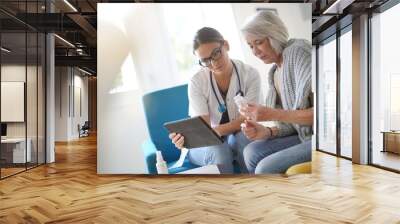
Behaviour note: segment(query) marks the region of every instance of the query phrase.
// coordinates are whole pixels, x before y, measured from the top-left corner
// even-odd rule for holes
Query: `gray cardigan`
[[[274,83],[274,74],[276,69],[276,65],[273,66],[269,72],[268,77],[268,84],[269,88],[267,93],[266,106],[274,108],[282,108],[286,110],[291,110],[304,109],[312,107],[313,102],[310,102],[312,77],[311,70],[311,54],[312,48],[309,41],[300,39],[290,39],[287,45],[282,52],[283,60],[282,74],[279,80],[281,88],[281,99],[282,105],[277,105],[276,100],[277,94]],[[312,126],[308,126],[281,122],[278,122],[278,137],[288,136],[297,133],[299,137],[303,142],[311,139],[312,131]]]

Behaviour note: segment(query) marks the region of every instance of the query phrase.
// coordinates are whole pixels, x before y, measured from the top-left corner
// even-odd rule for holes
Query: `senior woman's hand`
[[[175,133],[171,133],[170,132],[169,137],[172,141],[172,142],[176,147],[176,148],[180,149],[184,148],[184,136],[183,136],[180,134]]]
[[[239,112],[240,112],[242,116],[246,117],[246,119],[247,119],[255,121],[273,121],[273,117],[275,110],[272,108],[266,107],[259,104],[252,103],[248,103],[247,106],[239,108]]]
[[[250,140],[255,140],[266,139],[270,138],[272,133],[268,130],[268,128],[254,121],[250,120],[245,120],[245,122],[241,124],[241,129],[245,136]]]
[[[243,106],[239,107],[239,113],[243,116],[248,120],[252,120],[256,121],[258,117],[257,115],[258,113],[258,104],[249,103],[245,105],[247,106]]]

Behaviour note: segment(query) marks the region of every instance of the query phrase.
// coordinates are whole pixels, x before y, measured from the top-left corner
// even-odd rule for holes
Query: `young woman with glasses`
[[[228,54],[229,48],[229,44],[216,29],[205,27],[197,31],[194,38],[193,47],[193,53],[198,57],[201,68],[191,79],[189,83],[188,93],[189,97],[189,116],[200,116],[210,124],[211,126],[219,135],[224,137],[226,141],[221,145],[192,149],[189,151],[188,156],[191,163],[201,166],[214,164],[223,166],[227,173],[233,173],[233,160],[237,161],[242,173],[248,173],[244,163],[242,150],[250,141],[242,134],[240,124],[245,120],[238,111],[238,108],[234,101],[235,95],[242,95],[248,102],[259,102],[260,96],[260,76],[256,70],[240,61],[231,59]],[[170,137],[177,148],[184,148],[184,136],[178,133],[171,133]]]

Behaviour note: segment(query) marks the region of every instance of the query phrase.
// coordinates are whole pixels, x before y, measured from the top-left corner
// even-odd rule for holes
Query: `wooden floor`
[[[1,168],[1,176],[2,178],[5,177],[21,172],[26,170],[25,166],[24,168]]]
[[[0,223],[173,223],[374,223],[400,223],[400,175],[372,167],[353,165],[348,161],[321,153],[313,153],[313,175],[298,175],[289,177],[277,176],[176,176],[159,177],[140,175],[96,175],[96,144],[94,136],[79,141],[66,144],[56,144],[56,163],[37,168],[0,181]]]
[[[9,176],[14,175],[21,172],[26,171],[28,169],[32,169],[36,167],[38,165],[36,164],[30,164],[28,163],[26,168],[25,169],[25,164],[20,165],[19,163],[18,167],[11,167],[1,168],[1,178],[5,178]]]

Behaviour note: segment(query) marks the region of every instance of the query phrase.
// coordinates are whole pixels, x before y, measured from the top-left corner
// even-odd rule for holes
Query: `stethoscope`
[[[217,95],[215,88],[213,84],[212,75],[212,73],[211,70],[209,74],[210,78],[211,86],[214,94],[217,100],[219,107],[218,105],[218,110],[221,114],[222,113],[226,112],[226,105],[221,103]],[[242,90],[241,89],[241,83],[238,72],[236,65],[234,64],[232,60],[231,61],[232,63],[238,80],[239,86],[239,90],[237,91],[235,95],[245,96]]]

